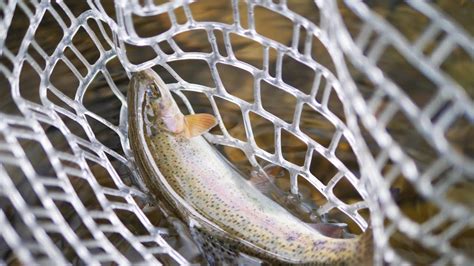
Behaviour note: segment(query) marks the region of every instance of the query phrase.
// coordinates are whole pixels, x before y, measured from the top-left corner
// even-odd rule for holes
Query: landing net
[[[188,263],[185,252],[177,244],[168,214],[155,204],[141,183],[131,153],[127,136],[126,90],[131,72],[152,67],[161,75],[191,112],[200,110],[195,101],[200,96],[219,119],[219,129],[205,136],[209,141],[223,147],[239,149],[254,169],[270,164],[282,166],[287,173],[290,195],[300,195],[303,185],[320,197],[314,215],[336,217],[360,231],[367,229],[369,208],[376,247],[376,263],[473,264],[474,222],[474,187],[473,136],[474,106],[472,102],[474,63],[473,19],[474,7],[471,1],[406,2],[390,1],[381,5],[375,1],[195,1],[0,1],[0,255],[0,264],[18,262],[26,264],[39,263]],[[272,129],[270,146],[258,139],[258,126],[267,123]],[[300,160],[291,157],[294,142],[303,153]],[[241,133],[234,131],[231,116],[241,121]],[[406,197],[413,197],[412,205],[407,206]]]

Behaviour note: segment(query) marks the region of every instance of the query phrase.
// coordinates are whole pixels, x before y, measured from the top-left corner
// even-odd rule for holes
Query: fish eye
[[[147,91],[146,89],[146,93],[147,97],[152,98],[153,97],[153,93],[152,90],[148,89]]]
[[[156,84],[152,83],[151,83],[146,91],[148,97],[158,99],[156,98],[160,98],[159,91]]]

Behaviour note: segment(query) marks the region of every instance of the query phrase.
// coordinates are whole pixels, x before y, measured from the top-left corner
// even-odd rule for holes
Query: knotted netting
[[[205,111],[215,113],[220,126],[205,137],[217,145],[232,163],[247,162],[250,169],[259,169],[268,165],[278,165],[286,172],[279,181],[287,184],[288,196],[305,194],[312,199],[314,209],[305,211],[309,218],[321,217],[349,224],[353,234],[366,229],[370,218],[375,237],[377,263],[452,264],[472,264],[474,238],[472,141],[474,74],[473,3],[468,1],[406,1],[382,1],[236,1],[12,1],[1,1],[0,40],[0,263],[170,263],[187,264],[191,259],[169,212],[150,196],[140,180],[128,142],[126,90],[131,72],[151,67],[169,84],[180,104],[191,112]]]

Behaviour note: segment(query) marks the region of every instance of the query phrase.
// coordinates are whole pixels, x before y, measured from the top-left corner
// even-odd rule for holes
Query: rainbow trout
[[[272,263],[324,265],[326,264],[371,265],[373,248],[371,229],[357,238],[341,239],[327,237],[295,217],[284,208],[265,196],[234,169],[211,144],[206,141],[201,135],[217,124],[215,117],[209,114],[182,115],[167,86],[152,69],[134,73],[130,82],[128,94],[129,120],[129,137],[138,168],[145,181],[147,186],[156,197],[165,200],[183,220],[202,235],[206,235],[214,248],[222,246],[221,253],[244,253]],[[214,263],[224,263],[218,260]]]

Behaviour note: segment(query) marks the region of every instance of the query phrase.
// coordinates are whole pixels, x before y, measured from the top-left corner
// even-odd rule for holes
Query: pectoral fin
[[[199,113],[201,114],[186,115],[185,118],[185,137],[190,138],[201,135],[217,125],[217,120],[214,115],[203,113]]]

